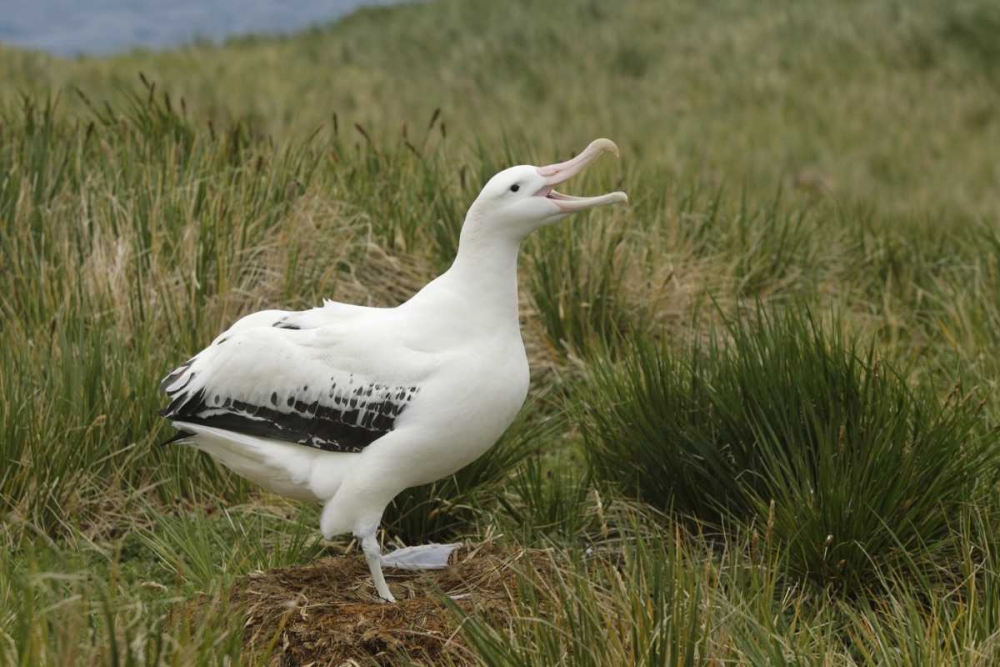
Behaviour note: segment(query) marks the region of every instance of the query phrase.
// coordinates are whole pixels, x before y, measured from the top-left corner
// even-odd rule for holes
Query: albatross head
[[[519,240],[538,228],[558,221],[573,213],[595,207],[629,201],[625,192],[614,192],[598,196],[586,197],[569,196],[556,191],[554,187],[577,175],[606,151],[619,156],[618,147],[608,139],[602,138],[592,141],[583,152],[568,161],[541,167],[522,165],[509,168],[496,174],[485,186],[469,210],[469,219],[475,219],[480,233],[512,236]]]

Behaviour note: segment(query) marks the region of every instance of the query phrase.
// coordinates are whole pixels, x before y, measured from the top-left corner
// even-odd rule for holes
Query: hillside
[[[195,120],[249,118],[261,131],[280,137],[305,134],[330,123],[332,113],[383,140],[397,135],[404,123],[417,130],[440,107],[455,144],[492,143],[503,135],[524,140],[535,150],[569,151],[602,134],[614,135],[634,166],[662,168],[664,178],[723,183],[736,190],[747,184],[771,193],[781,184],[816,187],[887,210],[936,215],[978,215],[996,212],[998,171],[994,148],[1000,141],[998,107],[1000,59],[993,39],[1000,22],[994,5],[984,2],[834,2],[797,6],[782,2],[716,2],[708,11],[695,2],[631,0],[611,5],[602,2],[504,3],[447,1],[362,11],[335,25],[285,39],[245,38],[226,45],[68,62],[8,51],[0,61],[4,98],[26,90],[37,96],[76,85],[98,99],[135,86],[140,71],[177,99],[184,97]]]
[[[570,0],[552,3],[444,0],[361,11],[338,23],[285,38],[251,37],[170,51],[70,60],[0,48],[0,624],[0,664],[358,664],[601,665],[646,664],[989,665],[1000,660],[1000,450],[997,439],[1000,367],[1000,13],[989,0],[825,3]],[[332,299],[378,306],[396,306],[451,263],[466,209],[488,177],[507,165],[564,159],[600,135],[614,138],[623,152],[570,185],[575,194],[623,188],[631,205],[584,214],[535,235],[522,244],[519,278],[522,328],[532,370],[532,392],[519,418],[491,453],[448,480],[405,491],[384,516],[386,546],[458,540],[466,544],[454,566],[431,576],[393,574],[396,608],[376,603],[356,544],[318,535],[319,508],[265,494],[185,446],[167,446],[159,379],[241,316],[259,308],[304,308]]]

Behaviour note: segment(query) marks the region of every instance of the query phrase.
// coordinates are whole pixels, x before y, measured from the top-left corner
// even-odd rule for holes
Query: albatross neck
[[[516,238],[480,233],[469,233],[463,229],[456,258],[450,268],[433,282],[434,290],[426,290],[434,294],[417,294],[415,301],[425,297],[444,300],[453,312],[463,319],[465,325],[494,330],[499,327],[519,329],[518,313],[517,264],[520,241]]]

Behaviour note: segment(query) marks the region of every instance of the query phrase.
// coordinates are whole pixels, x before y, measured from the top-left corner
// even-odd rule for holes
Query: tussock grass
[[[957,531],[965,558],[959,586],[886,572],[868,596],[848,602],[796,584],[788,576],[788,552],[764,548],[756,531],[733,531],[721,549],[714,536],[690,531],[670,519],[616,503],[605,511],[612,530],[587,550],[554,550],[550,569],[523,569],[516,601],[517,619],[501,627],[465,613],[464,634],[486,665],[522,665],[581,664],[587,665],[650,664],[712,665],[721,663],[783,665],[948,664],[989,665],[997,656],[998,622],[993,587],[996,579],[995,534],[984,514],[965,512]]]
[[[718,557],[708,541],[677,526],[663,525],[663,519],[618,503],[607,510],[607,519],[615,529],[585,552],[555,552],[551,569],[523,571],[517,604],[519,620],[500,629],[474,617],[466,619],[464,634],[481,656],[484,664],[523,665],[580,664],[586,665],[647,664],[705,665],[726,662],[753,664],[781,664],[820,660],[825,651],[835,651],[835,614],[820,609],[801,590],[785,589],[774,569],[780,569],[780,559],[771,562],[751,555],[750,544],[737,536],[727,551]]]
[[[619,341],[635,328],[641,328],[646,317],[628,306],[642,308],[641,304],[630,304],[625,286],[629,259],[622,228],[586,227],[587,221],[581,221],[584,226],[565,226],[543,233],[527,252],[531,262],[529,287],[540,320],[550,343],[558,354],[584,356],[615,349]]]
[[[584,0],[549,4],[443,0],[358,13],[341,23],[290,37],[71,61],[0,48],[0,397],[0,662],[15,664],[267,664],[270,657],[241,645],[244,619],[229,616],[224,603],[236,577],[351,550],[348,542],[322,543],[314,530],[317,509],[269,497],[184,447],[164,447],[157,379],[239,317],[258,308],[304,308],[328,298],[382,306],[398,304],[449,264],[465,209],[487,177],[510,163],[563,160],[596,136],[611,136],[623,150],[622,163],[597,165],[571,191],[627,190],[631,206],[581,217],[532,237],[522,251],[521,314],[534,376],[531,407],[495,451],[453,478],[405,493],[387,515],[386,543],[460,539],[547,550],[552,567],[523,572],[504,623],[484,611],[465,618],[463,662],[474,664],[990,664],[998,658],[997,388],[1000,358],[996,160],[998,98],[994,8],[985,0],[809,4],[627,0],[614,8]]]
[[[629,355],[620,364],[595,364],[587,382],[578,390],[589,399],[576,405],[592,473],[663,509],[674,509],[720,525],[729,517],[755,525],[786,547],[789,566],[814,582],[858,592],[875,585],[880,569],[909,566],[917,553],[923,567],[935,567],[955,549],[952,521],[966,506],[977,504],[993,493],[1000,471],[1000,455],[993,432],[981,426],[982,401],[957,389],[942,405],[934,395],[909,387],[894,370],[833,325],[827,332],[806,311],[786,310],[774,314],[759,310],[736,314],[724,329],[680,354],[640,338],[633,340]]]
[[[98,562],[77,562],[80,556],[43,550],[30,552],[28,558],[13,558],[7,553],[0,557],[0,658],[5,664],[41,665],[54,664],[189,665],[252,664],[263,655],[242,650],[241,621],[226,613],[226,602],[217,596],[207,599],[203,607],[193,614],[176,604],[184,599],[177,590],[154,580],[142,580],[141,573],[130,572],[113,561],[109,567]]]

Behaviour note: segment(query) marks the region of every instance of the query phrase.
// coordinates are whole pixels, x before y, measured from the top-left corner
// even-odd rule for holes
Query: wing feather
[[[204,350],[167,375],[161,385],[171,402],[160,414],[172,420],[304,445],[328,451],[357,452],[392,430],[420,387],[420,369],[405,362],[414,355],[385,332],[394,330],[384,324],[388,311],[356,307],[334,308],[327,306],[300,313],[265,311],[244,317]]]

